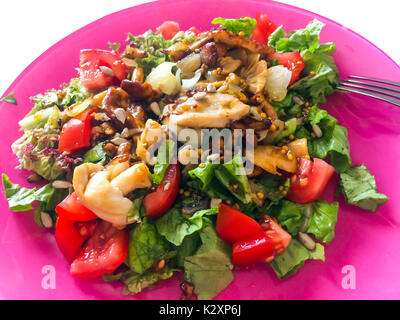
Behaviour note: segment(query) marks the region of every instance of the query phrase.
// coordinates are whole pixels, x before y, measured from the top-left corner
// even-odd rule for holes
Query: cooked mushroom
[[[138,157],[139,157],[148,164],[152,163],[152,158],[150,152],[147,150],[154,144],[160,142],[166,138],[166,134],[160,124],[154,120],[148,119],[145,125],[145,129],[141,134],[140,138],[137,143],[136,153]]]
[[[113,224],[120,227],[125,226],[128,222],[128,214],[133,204],[125,195],[139,188],[146,188],[151,186],[151,174],[147,167],[144,163],[138,163],[129,168],[129,161],[115,166],[110,166],[104,167],[99,164],[85,163],[75,168],[73,178],[73,183],[74,189],[84,206],[90,209],[100,218]],[[130,224],[135,221],[129,221]]]
[[[252,161],[255,165],[260,167],[266,171],[278,175],[282,174],[277,170],[280,169],[292,173],[296,172],[297,168],[297,161],[289,149],[286,153],[282,153],[282,148],[280,147],[268,145],[259,145],[254,149],[254,153],[250,154],[246,153],[246,157]]]
[[[223,75],[227,75],[234,72],[240,67],[242,63],[241,60],[233,59],[233,58],[229,56],[226,56],[219,59],[218,63],[222,70],[221,69],[221,74]]]
[[[267,62],[264,60],[260,60],[260,54],[253,53],[248,55],[247,59],[247,63],[239,70],[239,75],[244,78],[248,84],[248,91],[255,94],[262,92],[266,83],[268,71],[267,70]]]
[[[213,38],[217,42],[221,42],[231,47],[242,47],[252,52],[264,54],[266,55],[274,53],[274,49],[268,46],[266,46],[255,41],[249,40],[245,38],[231,32],[227,31],[223,29],[216,29],[208,32],[208,37]]]
[[[227,126],[230,122],[239,120],[249,113],[250,109],[249,105],[245,104],[235,97],[233,95],[221,93],[205,93],[201,99],[196,99],[195,96],[189,98],[184,102],[178,105],[169,105],[164,109],[166,110],[164,123],[175,124],[179,126],[184,126],[194,128],[222,128]]]

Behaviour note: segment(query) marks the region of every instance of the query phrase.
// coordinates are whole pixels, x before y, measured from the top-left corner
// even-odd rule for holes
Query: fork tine
[[[346,84],[349,83],[362,85],[376,88],[380,88],[386,90],[400,93],[400,88],[377,83],[354,80],[349,80],[347,79],[342,81],[346,83]]]
[[[382,101],[387,102],[400,107],[400,101],[389,97],[388,96],[384,96],[379,94],[375,94],[359,90],[355,89],[353,89],[343,86],[338,86],[337,89],[342,91],[364,95],[370,97],[375,98]]]
[[[400,87],[400,82],[385,80],[376,78],[372,78],[360,76],[349,75],[349,78],[357,79],[362,80],[373,81],[375,82],[387,84],[395,86]]]
[[[347,83],[348,82],[340,84],[343,86],[364,90],[380,94],[390,96],[395,98],[400,99],[400,93],[396,93],[385,89],[376,89],[369,87],[359,85],[355,84]]]

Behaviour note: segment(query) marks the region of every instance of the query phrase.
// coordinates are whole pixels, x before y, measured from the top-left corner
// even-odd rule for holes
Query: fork
[[[340,91],[355,93],[378,99],[392,104],[400,107],[400,82],[390,81],[381,79],[350,75],[348,79],[342,80],[340,84],[337,88]]]

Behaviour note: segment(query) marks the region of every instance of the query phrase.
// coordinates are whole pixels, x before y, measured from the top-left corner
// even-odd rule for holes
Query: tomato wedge
[[[225,241],[232,243],[250,238],[250,237],[259,235],[265,233],[257,221],[246,215],[224,204],[220,204],[218,213],[217,218],[216,229],[219,237]]]
[[[291,71],[292,71],[292,74],[289,86],[291,85],[299,79],[301,73],[305,66],[304,60],[303,59],[298,51],[294,52],[292,52],[276,53],[276,52],[268,56],[269,59],[274,59],[278,60],[278,65],[282,65]]]
[[[129,233],[127,229],[119,230],[106,221],[100,221],[97,225],[92,236],[89,239],[87,243],[79,254],[71,264],[70,273],[75,276],[81,278],[95,278],[111,272],[118,268],[124,261],[128,253],[129,237]]]
[[[248,267],[257,263],[263,262],[275,254],[273,238],[269,237],[265,234],[254,236],[248,239],[236,242],[233,244],[232,253],[232,262],[235,266],[242,267]]]
[[[256,27],[253,32],[252,37],[252,39],[262,44],[267,45],[269,36],[279,27],[276,24],[269,20],[269,19],[266,14],[257,13],[256,18],[257,23]]]
[[[286,198],[291,201],[299,203],[305,203],[313,201],[317,199],[322,195],[334,172],[334,168],[323,160],[316,158],[312,161],[303,157],[299,159],[298,168],[296,174],[291,177],[291,182],[289,192]]]
[[[180,30],[180,27],[178,23],[173,21],[164,21],[160,26],[156,28],[156,34],[160,34],[162,35],[164,39],[169,40],[173,38]]]
[[[155,191],[148,194],[144,197],[143,201],[143,205],[145,209],[146,216],[151,219],[155,219],[160,217],[169,210],[172,206],[177,196],[179,190],[180,178],[181,176],[179,166],[178,164],[170,164],[165,173],[161,184],[157,187]]]
[[[63,219],[62,217],[58,217],[56,222],[55,231],[55,236],[56,242],[60,250],[65,256],[70,264],[80,252],[85,241],[89,238],[93,231],[97,221],[85,222],[77,222],[67,219]]]
[[[233,264],[240,267],[248,267],[260,262],[270,262],[278,255],[282,254],[289,244],[291,240],[291,236],[275,221],[266,215],[261,218],[261,226],[264,230],[262,234],[256,235],[244,240],[233,243],[232,256]]]
[[[98,49],[86,49],[80,51],[80,79],[83,86],[87,89],[93,91],[100,90],[117,82],[126,79],[128,69],[122,60],[118,52],[114,51],[109,51]],[[106,67],[110,69],[111,73],[104,73],[100,67]]]
[[[56,206],[55,210],[59,217],[70,220],[84,222],[97,219],[98,218],[95,213],[84,206],[77,196],[78,195],[74,192],[69,195],[60,203]]]
[[[79,115],[71,119],[66,123],[64,125],[61,131],[59,142],[58,150],[61,152],[66,152],[70,153],[79,149],[90,146],[91,130],[92,128],[90,122],[92,118],[92,114],[98,110],[95,107],[90,109],[86,110]]]

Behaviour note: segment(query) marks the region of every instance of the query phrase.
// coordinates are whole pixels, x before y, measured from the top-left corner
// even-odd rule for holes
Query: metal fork
[[[400,82],[390,81],[381,79],[350,75],[349,78],[351,79],[342,80],[340,84],[337,88],[338,90],[348,92],[355,93],[378,99],[392,104],[400,107]]]

